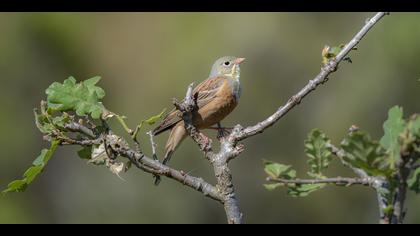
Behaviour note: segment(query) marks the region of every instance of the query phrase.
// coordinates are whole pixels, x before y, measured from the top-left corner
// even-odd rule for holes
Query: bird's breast
[[[233,94],[236,100],[236,102],[239,102],[239,99],[241,95],[241,87],[239,78],[235,79],[230,79],[229,81],[232,91]]]

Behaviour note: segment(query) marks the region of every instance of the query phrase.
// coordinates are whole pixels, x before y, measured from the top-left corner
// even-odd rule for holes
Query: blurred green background
[[[268,116],[319,72],[321,61],[321,51],[325,44],[336,45],[347,42],[373,13],[0,13],[0,20],[0,131],[0,185],[3,189],[10,181],[20,176],[46,145],[34,124],[32,111],[45,96],[44,90],[54,81],[62,81],[71,75],[80,80],[99,75],[103,78],[99,85],[107,92],[104,102],[108,109],[128,117],[127,123],[133,128],[140,120],[158,113],[165,107],[171,108],[172,97],[182,98],[188,83],[205,79],[214,60],[221,56],[232,55],[248,58],[241,68],[243,92],[239,106],[224,122],[227,127],[237,124],[250,125]],[[332,75],[330,81],[309,96],[274,127],[257,137],[245,141],[246,151],[231,163],[238,198],[247,223],[377,223],[378,215],[375,193],[366,187],[328,187],[305,198],[292,198],[286,195],[285,189],[269,192],[263,188],[264,178],[262,158],[293,165],[301,176],[305,177],[306,167],[303,142],[311,128],[321,128],[337,145],[352,124],[356,124],[378,140],[382,135],[382,124],[391,105],[402,105],[406,115],[419,112],[420,76],[420,13],[393,13],[378,23],[351,55],[353,63],[342,63],[338,71]],[[106,168],[93,166],[78,158],[75,152],[78,148],[62,147],[49,163],[45,171],[25,192],[0,197],[0,223],[226,223],[222,205],[165,177],[159,187],[154,187],[152,176],[134,168],[122,176],[125,182],[109,172]],[[211,167],[191,140],[186,140],[171,160],[170,165],[196,176],[201,176],[214,184],[214,179]],[[410,193],[407,203],[408,209],[406,223],[420,223],[420,198]],[[329,176],[354,176],[337,162],[328,171]],[[157,137],[159,153],[161,157],[167,135]],[[149,154],[148,140],[143,129],[141,141]]]

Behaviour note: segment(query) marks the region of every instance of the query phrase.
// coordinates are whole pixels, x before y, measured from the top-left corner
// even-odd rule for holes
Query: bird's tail
[[[165,155],[162,164],[165,165],[168,163],[172,156],[175,151],[179,145],[184,139],[186,136],[186,131],[183,124],[181,122],[172,129],[165,147]],[[155,185],[159,184],[161,179],[160,176],[156,176],[155,179]]]

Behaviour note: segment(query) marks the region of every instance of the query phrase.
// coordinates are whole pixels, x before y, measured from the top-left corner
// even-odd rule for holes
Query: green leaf
[[[420,138],[420,116],[416,114],[414,115],[413,115],[408,124],[409,125],[407,125],[410,131],[416,138]]]
[[[420,168],[417,168],[410,179],[407,182],[409,188],[417,194],[419,194],[420,192]]]
[[[44,161],[46,155],[48,151],[48,149],[44,149],[40,152],[42,153],[34,160],[32,164],[35,166],[40,166],[44,165],[45,161],[45,159]]]
[[[288,189],[288,194],[294,197],[302,197],[306,196],[312,192],[322,188],[326,184],[297,184],[272,183],[268,184],[264,184],[264,187],[268,190],[273,190],[281,186],[286,186]],[[278,179],[292,180],[296,178],[296,171],[292,169],[290,165],[285,165],[269,161],[265,161],[265,171],[271,178]]]
[[[80,150],[77,152],[78,156],[82,159],[91,159],[92,155],[92,146],[87,146],[89,147],[84,147]]]
[[[102,88],[95,86],[101,78],[99,77],[94,77],[85,81],[77,83],[75,78],[71,77],[63,81],[63,84],[56,82],[50,85],[48,89],[46,90],[48,106],[50,108],[54,111],[75,111],[77,115],[81,116],[86,115],[90,115],[94,119],[99,119],[103,111],[104,107],[100,101],[105,96],[105,92]]]
[[[157,121],[161,119],[164,114],[166,110],[166,108],[162,110],[162,112],[157,115],[151,117],[141,122],[147,123],[148,125],[152,125],[156,123]]]
[[[394,209],[393,205],[388,205],[387,207],[383,209],[384,214],[388,216],[392,214],[394,210]]]
[[[54,127],[49,121],[46,115],[42,114],[43,113],[39,114],[37,113],[37,109],[36,108],[33,110],[35,118],[35,123],[37,127],[42,133],[47,134],[51,134],[51,133],[54,129]]]
[[[393,169],[390,168],[387,162],[385,153],[381,148],[378,142],[371,140],[370,136],[365,132],[357,131],[352,133],[343,140],[341,144],[342,149],[345,151],[345,155],[344,160],[351,164],[353,167],[361,169],[367,172],[369,175],[374,176],[382,175],[383,176],[389,176],[393,173]]]
[[[322,176],[322,170],[326,169],[332,159],[332,153],[331,149],[328,145],[330,144],[330,139],[326,137],[326,135],[321,131],[316,129],[311,131],[308,135],[307,139],[305,141],[305,153],[309,158],[308,163],[310,166],[310,171],[308,174],[313,177],[318,177]]]
[[[57,140],[53,140],[49,149],[45,154],[45,155],[43,159],[43,165],[44,167],[51,158],[55,152],[60,142],[60,141]]]
[[[325,45],[322,51],[322,62],[324,65],[328,63],[330,59],[335,59],[336,57],[346,45],[347,44],[340,44],[339,46],[331,47],[327,45]],[[342,60],[352,63],[352,61],[350,57],[346,57]],[[357,50],[357,47],[355,47],[351,49],[353,50]]]
[[[145,120],[142,120],[136,128],[135,133],[134,131],[133,137],[136,137],[138,133],[143,126],[144,122],[145,123],[149,125],[152,125],[158,121],[158,120],[162,118],[166,110],[166,108],[164,108],[160,114],[153,116]]]
[[[63,113],[61,116],[57,116],[52,119],[53,124],[58,127],[63,128],[64,128],[65,124],[67,124],[70,120],[70,118],[68,114],[67,113]]]
[[[268,161],[265,161],[265,171],[269,176],[273,178],[292,179],[296,177],[296,171],[292,169],[290,165],[285,165]]]
[[[2,193],[4,194],[10,192],[21,192],[25,190],[29,184],[31,184],[36,177],[37,176],[43,171],[43,169],[52,156],[59,144],[59,141],[55,140],[51,143],[50,149],[44,149],[42,150],[40,155],[33,161],[33,166],[31,166],[28,170],[27,169],[23,175],[23,179],[19,180],[11,181],[13,182],[9,183],[7,189],[5,189]]]
[[[336,57],[338,55],[342,48],[338,47],[333,47],[331,48],[330,49],[328,53],[330,58],[331,57]]]
[[[278,187],[283,186],[283,184],[279,183],[275,183],[271,184],[264,184],[264,186],[267,190],[271,191],[277,188]]]
[[[382,147],[386,149],[388,154],[390,155],[389,161],[392,169],[400,159],[400,145],[399,138],[400,134],[404,131],[405,126],[405,122],[403,119],[403,112],[401,107],[395,106],[389,110],[388,114],[388,118],[385,122],[383,126],[384,132],[384,136],[381,138],[380,143]]]
[[[27,185],[26,180],[16,180],[9,183],[7,189],[5,189],[2,193],[4,194],[10,192],[20,192],[24,191],[27,187]]]
[[[302,185],[298,185],[291,187],[288,188],[288,194],[292,196],[293,197],[305,197],[309,195],[309,194],[326,186],[326,184],[300,184]]]
[[[35,179],[38,174],[42,172],[43,168],[43,166],[32,166],[25,172],[23,176],[25,177],[26,183],[28,185]]]

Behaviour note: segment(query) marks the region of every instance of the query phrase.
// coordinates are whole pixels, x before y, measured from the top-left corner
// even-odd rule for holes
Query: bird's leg
[[[233,128],[230,128],[222,127],[221,123],[219,122],[218,121],[217,126],[218,133],[217,137],[219,141],[226,136],[229,135],[232,129]]]

